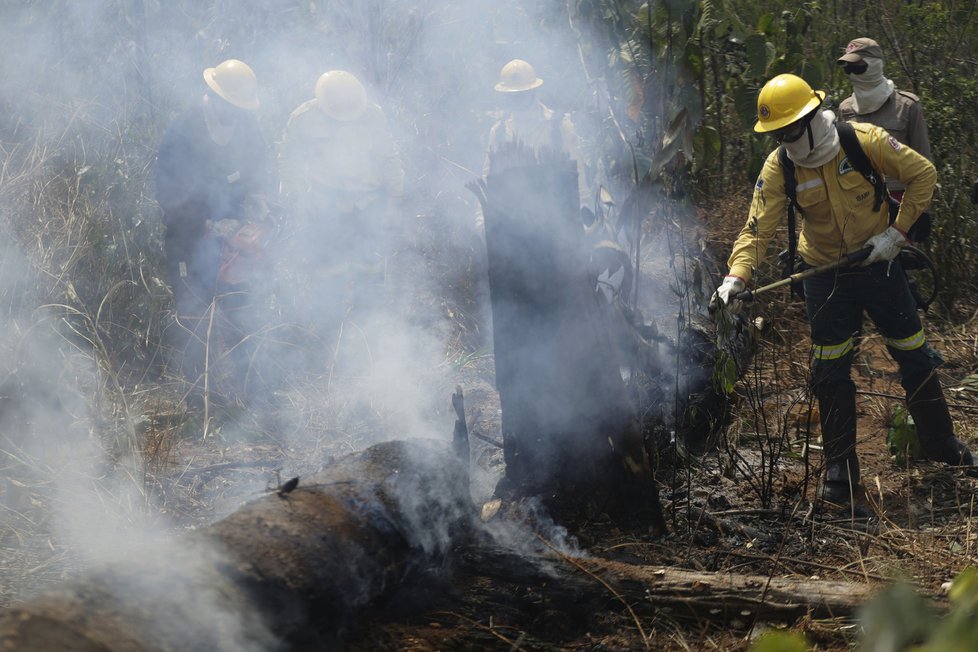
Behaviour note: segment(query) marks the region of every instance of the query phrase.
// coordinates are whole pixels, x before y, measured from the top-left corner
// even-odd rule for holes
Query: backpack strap
[[[565,153],[562,126],[563,121],[566,115],[555,109],[551,109],[552,112],[549,121],[549,135],[551,148],[555,154],[561,154]]]
[[[796,212],[802,212],[797,202],[795,168],[784,147],[780,146],[778,150],[778,156],[784,179],[784,190],[787,200],[787,249],[786,254],[787,258],[784,262],[784,278],[794,273],[794,265],[797,255]]]
[[[885,200],[889,208],[889,217],[890,225],[894,222],[900,203],[890,195],[883,175],[876,172],[858,140],[855,130],[849,122],[838,121],[835,125],[840,138],[840,143],[849,162],[874,188],[874,211],[878,211]],[[795,170],[794,164],[788,156],[785,148],[781,145],[778,150],[778,157],[784,180],[784,190],[787,201],[787,249],[783,254],[783,279],[794,273],[794,266],[797,256],[796,213],[804,213],[797,202]]]
[[[874,188],[874,198],[873,211],[878,211],[885,200],[890,210],[890,224],[894,221],[896,212],[894,209],[899,207],[899,203],[890,195],[883,175],[877,173],[868,157],[859,142],[854,128],[849,122],[836,122],[836,127],[842,148],[845,152],[848,160],[852,167],[862,175]]]

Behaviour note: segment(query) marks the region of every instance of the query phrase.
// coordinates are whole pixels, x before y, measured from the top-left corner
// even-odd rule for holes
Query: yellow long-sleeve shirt
[[[381,108],[374,104],[369,104],[363,114],[355,120],[343,122],[331,118],[318,108],[318,100],[314,99],[302,104],[291,114],[283,140],[280,158],[282,185],[285,192],[343,194],[346,200],[363,207],[381,193],[391,198],[399,198],[403,193],[404,173],[399,153],[387,125],[387,119]]]
[[[808,264],[816,266],[836,261],[842,256],[860,250],[869,238],[885,230],[890,222],[885,201],[878,211],[873,211],[874,188],[848,161],[841,146],[834,158],[817,168],[795,167],[797,201],[801,210],[798,253]],[[937,178],[935,167],[925,157],[898,141],[881,128],[867,124],[853,124],[859,142],[875,169],[888,177],[899,179],[907,187],[894,225],[905,234],[929,204]],[[783,174],[776,148],[768,157],[756,183],[748,220],[735,242],[728,263],[730,273],[748,282],[787,210]]]

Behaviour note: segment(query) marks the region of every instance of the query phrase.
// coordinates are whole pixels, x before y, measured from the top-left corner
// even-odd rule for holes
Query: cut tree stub
[[[590,277],[579,202],[576,165],[564,154],[534,151],[509,142],[490,155],[490,171],[483,188],[490,299],[492,307],[496,384],[502,410],[502,427],[506,475],[499,491],[511,490],[521,495],[555,494],[572,501],[585,494],[601,501],[611,498],[657,512],[658,499],[635,411],[627,396],[611,337],[612,330]]]

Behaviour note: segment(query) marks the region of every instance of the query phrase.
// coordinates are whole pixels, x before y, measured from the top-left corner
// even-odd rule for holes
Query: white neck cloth
[[[203,113],[210,138],[216,144],[220,146],[227,145],[230,141],[234,131],[234,123],[227,125],[221,123],[216,113],[215,107],[212,102],[212,98],[205,94],[203,98]]]
[[[853,86],[853,96],[856,113],[861,115],[871,113],[879,109],[886,101],[894,91],[894,83],[883,76],[883,60],[875,57],[867,57],[863,59],[868,65],[866,72],[859,74],[852,74],[848,75]]]
[[[817,113],[802,136],[794,142],[784,144],[788,156],[797,166],[809,168],[816,168],[831,160],[839,151],[840,144],[837,131],[834,126],[836,115],[828,109]],[[809,146],[808,130],[811,128],[813,147]]]

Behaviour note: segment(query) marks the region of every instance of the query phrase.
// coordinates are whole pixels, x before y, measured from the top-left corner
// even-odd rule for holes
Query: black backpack
[[[854,129],[849,122],[836,122],[835,126],[839,135],[841,145],[849,162],[874,188],[874,199],[873,210],[877,212],[885,201],[888,205],[890,225],[895,221],[900,205],[898,201],[890,195],[883,175],[877,173],[859,142]],[[780,254],[782,265],[782,279],[793,275],[797,257],[796,211],[803,212],[797,203],[795,169],[794,164],[787,155],[786,149],[782,145],[778,151],[779,162],[782,168],[784,179],[784,188],[787,199],[787,217],[788,237],[787,250]],[[923,212],[907,234],[913,242],[922,242],[929,236],[931,228],[931,218],[928,212]],[[791,292],[800,298],[804,298],[802,283],[791,283]]]
[[[873,210],[877,212],[884,201],[888,203],[891,225],[895,218],[900,204],[888,192],[883,175],[877,174],[870,161],[859,143],[853,127],[847,122],[837,122],[835,126],[840,138],[840,143],[850,164],[874,187],[874,199]],[[795,169],[794,164],[788,156],[785,148],[780,146],[778,152],[779,162],[782,168],[784,179],[784,189],[787,199],[788,249],[782,256],[786,273],[785,278],[793,273],[797,255],[796,212],[803,212],[797,203]]]

